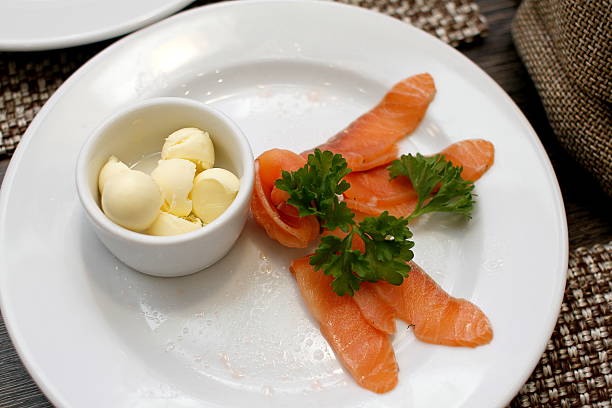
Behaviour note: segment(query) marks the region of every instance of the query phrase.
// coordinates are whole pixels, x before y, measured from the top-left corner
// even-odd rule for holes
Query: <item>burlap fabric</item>
[[[0,53],[0,158],[12,154],[30,122],[46,101],[68,76],[86,61],[103,48],[99,44],[57,51],[29,53]],[[403,20],[427,31],[452,45],[469,42],[486,31],[486,23],[474,0],[337,0],[337,1],[369,8]],[[208,1],[198,1],[193,6],[202,5]]]
[[[518,51],[536,86],[554,131],[562,145],[584,168],[592,173],[607,193],[612,197],[612,0],[524,0],[513,23],[513,36]]]

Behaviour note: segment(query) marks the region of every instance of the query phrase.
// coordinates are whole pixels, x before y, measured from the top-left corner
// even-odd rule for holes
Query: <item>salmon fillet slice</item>
[[[377,329],[388,334],[394,334],[396,330],[395,318],[396,318],[394,309],[384,302],[370,286],[362,286],[358,291],[354,292],[353,298],[368,323]]]
[[[414,262],[410,262],[411,270],[402,285],[396,286],[383,282],[361,284],[373,289],[382,300],[395,310],[397,317],[414,326],[415,336],[422,341],[439,345],[475,347],[489,343],[493,337],[493,330],[487,317],[477,306],[467,300],[453,297],[448,294],[438,285]]]
[[[389,325],[388,320],[397,317],[414,326],[415,336],[421,341],[441,345],[474,347],[489,343],[492,339],[493,333],[488,319],[479,308],[467,300],[455,298],[449,295],[414,262],[410,262],[411,270],[402,284],[398,286],[383,282],[362,282],[359,290],[355,292],[354,299],[366,319],[373,326],[381,330]],[[353,236],[352,249],[362,251],[366,250],[363,241],[359,236]],[[327,231],[323,235],[334,235],[341,238],[347,236],[341,230],[331,232]],[[379,301],[387,305],[391,310],[381,307]],[[378,297],[378,301],[371,300],[373,294]]]
[[[424,116],[428,107],[435,95],[436,91],[433,79],[428,73],[422,73],[405,79],[394,86],[375,107],[358,118],[349,125],[318,148],[342,154],[348,163],[348,167],[354,171],[364,171],[391,161],[397,156],[396,142],[416,129]],[[306,158],[312,150],[301,153]]]
[[[405,177],[401,176],[391,180],[386,166],[382,166],[363,172],[353,172],[348,174],[344,179],[352,186],[344,193],[344,197],[348,200],[355,200],[363,202],[367,202],[368,205],[376,207],[380,204],[394,204],[417,198],[416,194],[409,179]]]
[[[251,211],[255,220],[266,232],[269,237],[288,247],[303,248],[319,236],[320,230],[319,223],[315,216],[299,217],[294,207],[281,200],[274,205],[271,199],[275,180],[281,177],[281,170],[293,171],[303,166],[306,162],[301,156],[286,150],[274,149],[265,152],[256,159],[255,163],[256,169],[253,195],[251,199]]]
[[[320,271],[315,271],[309,263],[310,256],[293,260],[290,268],[296,279],[298,287],[308,309],[320,325],[321,332],[328,342],[345,368],[360,386],[377,393],[384,393],[393,389],[397,384],[399,371],[394,352],[388,335],[370,325],[363,315],[354,300],[348,296],[339,296],[331,290],[331,278]]]
[[[369,171],[350,173],[345,179],[352,185],[344,194],[348,208],[370,215],[380,215],[384,210],[397,217],[410,215],[415,208],[418,197],[412,186],[411,182],[406,177],[400,176],[390,181],[390,177],[386,167],[378,167]],[[479,179],[491,166],[494,160],[494,147],[491,142],[481,139],[469,139],[452,144],[440,152],[456,166],[463,166],[462,177],[473,182]]]
[[[396,329],[395,318],[396,318],[394,310],[381,299],[372,288],[362,286],[359,290],[354,293],[353,298],[360,309],[364,317],[372,326],[381,331],[390,334],[395,333]],[[353,249],[365,252],[365,246],[363,240],[358,236],[354,236],[352,244]],[[339,238],[344,238],[347,234],[338,229],[333,231],[325,230],[321,236],[333,235]]]
[[[356,200],[347,200],[347,206],[354,211],[367,216],[377,216],[381,214],[385,211],[388,211],[390,215],[397,217],[408,216],[415,210],[417,203],[417,199],[410,199],[406,201],[394,204],[380,204],[376,206],[369,205]]]
[[[494,147],[491,142],[481,139],[470,139],[452,144],[439,153],[443,155],[456,166],[462,166],[463,168],[461,175],[465,180],[476,181],[493,165],[494,159]]]

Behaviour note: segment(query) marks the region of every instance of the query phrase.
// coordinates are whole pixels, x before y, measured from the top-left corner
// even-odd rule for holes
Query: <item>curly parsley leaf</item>
[[[359,270],[354,271],[364,280],[376,282],[382,280],[395,285],[400,285],[411,269],[407,262],[413,259],[414,254],[411,250],[414,246],[414,242],[409,239],[413,236],[407,225],[409,219],[390,216],[387,211],[376,217],[368,217],[361,222],[356,230],[365,243],[365,256],[369,266],[366,274],[361,274]]]
[[[345,232],[349,231],[349,226],[354,223],[353,219],[354,215],[348,208],[345,203],[339,200],[339,196],[351,186],[342,178],[351,172],[346,161],[341,155],[315,149],[314,153],[309,155],[306,165],[294,172],[282,171],[281,178],[274,183],[276,187],[289,193],[290,197],[287,202],[297,208],[300,216],[315,215],[322,221],[322,226],[331,230],[340,228]]]
[[[408,217],[409,221],[421,215],[432,212],[443,212],[460,214],[470,218],[474,203],[473,182],[465,180],[461,177],[462,168],[454,165],[445,159],[443,155],[436,155],[432,157],[427,157],[417,154],[402,155],[400,159],[393,161],[388,170],[392,179],[402,175],[410,179],[418,197],[417,205],[413,213]]]
[[[399,286],[411,268],[407,263],[414,257],[411,249],[415,244],[409,239],[413,236],[408,227],[408,219],[393,217],[386,212],[377,217],[369,217],[357,225],[354,220],[354,214],[339,197],[351,186],[343,178],[351,171],[347,166],[347,162],[341,155],[316,149],[309,157],[305,166],[293,172],[283,171],[280,179],[275,182],[276,187],[288,193],[290,197],[287,202],[297,208],[300,216],[316,215],[324,227],[332,231],[338,228],[348,234],[343,239],[332,235],[322,237],[320,244],[310,259],[310,264],[327,275],[333,277],[332,290],[339,295],[353,295],[359,288],[362,281],[376,282],[382,280]],[[352,249],[352,241],[358,236],[365,242],[365,252]]]
[[[342,295],[346,294],[353,295],[359,288],[361,281],[377,282],[382,280],[399,286],[410,270],[409,262],[413,257],[412,247],[415,243],[409,239],[413,236],[407,226],[408,220],[404,218],[396,218],[385,212],[379,216],[366,218],[358,225],[354,226],[351,232],[344,238],[333,236],[324,236],[319,246],[310,260],[311,265],[315,266],[315,270],[321,269],[324,273],[333,277],[332,288],[337,294]],[[365,246],[365,253],[352,249],[352,244],[355,234],[363,239]]]
[[[360,279],[352,272],[355,270],[360,271],[364,271],[368,269],[368,265],[364,255],[360,251],[352,250],[352,232],[342,239],[335,236],[324,236],[314,255],[310,259],[310,264],[314,266],[316,271],[322,269],[325,274],[333,277],[332,286],[333,291],[341,296],[348,294],[352,296],[357,289],[358,291],[360,284]]]

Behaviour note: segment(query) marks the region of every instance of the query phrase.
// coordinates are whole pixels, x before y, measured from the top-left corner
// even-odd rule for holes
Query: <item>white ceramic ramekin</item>
[[[142,101],[124,109],[113,115],[100,125],[87,140],[78,157],[76,171],[76,182],[79,198],[98,237],[115,256],[129,266],[141,272],[155,276],[170,277],[187,275],[208,267],[223,257],[228,252],[239,236],[247,218],[254,176],[252,151],[247,139],[238,126],[226,115],[202,103],[183,98],[156,98]],[[215,147],[216,159],[215,166],[227,168],[240,178],[240,189],[234,201],[222,215],[211,223],[196,231],[174,236],[150,236],[128,230],[112,222],[101,210],[97,183],[100,169],[111,155],[115,155],[122,161],[129,165],[161,150],[166,137],[176,130],[186,127],[197,127],[209,132]]]

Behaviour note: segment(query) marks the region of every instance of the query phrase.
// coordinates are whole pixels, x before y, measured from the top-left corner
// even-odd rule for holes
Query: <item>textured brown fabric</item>
[[[575,159],[597,179],[607,194],[612,195],[612,0],[524,0],[513,23],[513,36],[517,49],[535,84],[547,113],[548,118],[560,142]]]
[[[568,277],[564,298],[556,327],[539,363],[529,379],[510,405],[514,408],[542,407],[559,408],[579,407],[592,408],[612,408],[612,241],[606,245],[596,245],[590,249],[579,248],[570,254]]]
[[[6,53],[0,52],[0,157],[12,154],[23,134],[39,110],[61,84],[80,66],[102,49],[102,43],[64,50],[58,50],[42,52],[20,53]]]
[[[12,154],[26,129],[41,107],[53,93],[77,68],[102,49],[100,43],[71,49],[31,53],[0,53],[0,157]],[[486,21],[480,13],[477,4],[472,0],[336,0],[340,2],[356,5],[378,11],[412,24],[439,37],[443,41],[453,45],[471,41],[486,31]],[[196,2],[193,6],[200,6],[203,2]]]

